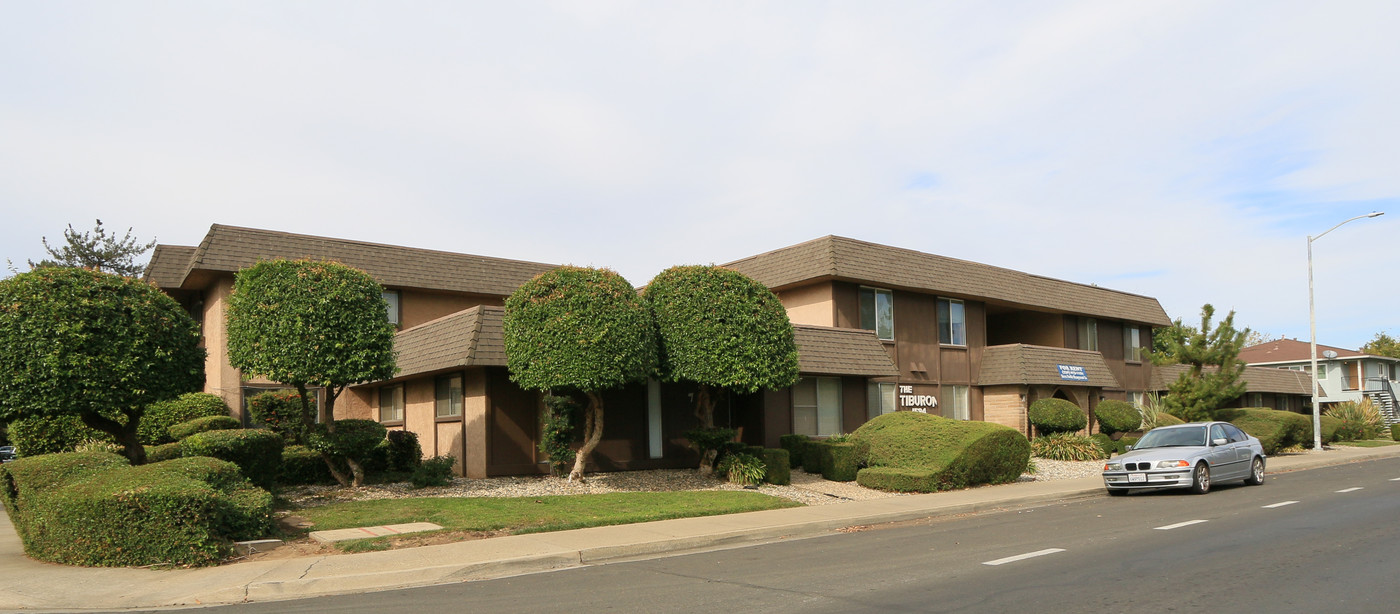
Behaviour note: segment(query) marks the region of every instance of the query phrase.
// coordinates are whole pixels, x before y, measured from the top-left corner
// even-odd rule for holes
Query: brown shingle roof
[[[383,286],[450,291],[505,296],[536,275],[551,269],[556,265],[304,235],[215,224],[192,255],[183,280],[194,270],[234,272],[263,260],[311,258],[336,261],[366,271]]]
[[[1276,393],[1302,395],[1310,395],[1311,376],[1301,371],[1269,367],[1246,367],[1240,379],[1246,381],[1246,392]],[[1149,384],[1151,390],[1164,391],[1185,372],[1190,368],[1186,365],[1173,364],[1169,365],[1154,365]],[[1207,370],[1215,370],[1215,367],[1207,367]]]
[[[1100,353],[1092,351],[1021,344],[989,346],[984,351],[978,381],[979,386],[1014,384],[1068,385],[1107,388],[1118,388],[1120,384],[1109,369]],[[1061,377],[1060,365],[1082,367],[1087,381],[1068,380]]]
[[[795,340],[798,347],[800,373],[821,375],[886,376],[897,376],[899,372],[873,331],[804,325],[794,325]]]
[[[1238,358],[1248,364],[1307,361],[1311,358],[1311,343],[1290,339],[1280,339],[1240,349]],[[1323,353],[1328,350],[1335,351],[1339,357],[1359,357],[1367,355],[1357,351],[1338,347],[1318,344],[1317,349],[1319,360],[1323,359]]]
[[[192,246],[162,245],[157,245],[152,252],[152,256],[143,273],[143,279],[152,282],[158,287],[164,289],[171,289],[180,287],[189,268],[190,262],[197,248]]]
[[[832,279],[871,284],[1031,308],[1138,322],[1156,326],[1169,326],[1171,322],[1156,299],[1098,287],[1048,278],[993,266],[835,236],[822,238],[743,259],[724,265],[750,276],[773,289],[780,289],[814,280]]]
[[[398,332],[395,337],[395,350],[398,356],[399,378],[460,367],[485,366],[506,366],[506,357],[503,342],[503,308],[496,306],[477,306]]]

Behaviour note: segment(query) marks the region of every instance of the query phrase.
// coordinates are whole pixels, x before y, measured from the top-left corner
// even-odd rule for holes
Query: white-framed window
[[[952,299],[937,299],[937,312],[939,331],[939,340],[941,344],[963,346],[967,345],[966,334],[966,322],[965,305],[962,300]]]
[[[893,328],[893,308],[892,291],[884,289],[861,287],[859,293],[860,325],[862,329],[874,330],[880,340],[892,341],[894,337]]]
[[[878,382],[869,382],[868,419],[872,419],[880,415],[896,411],[896,399],[897,387],[896,383]]]
[[[403,384],[381,387],[379,391],[379,421],[384,422],[394,422],[404,420],[404,389]]]
[[[1144,392],[1131,392],[1127,392],[1127,401],[1139,409],[1143,407],[1145,396]]]
[[[397,326],[402,325],[401,310],[401,293],[396,290],[386,290],[381,293],[387,305],[386,312],[386,316],[389,322]]]
[[[1098,351],[1097,321],[1093,318],[1081,317],[1079,320],[1079,349],[1094,351]]]
[[[1124,324],[1124,357],[1126,361],[1133,362],[1142,362],[1144,354],[1141,339],[1141,329],[1135,325],[1129,324]]]
[[[963,385],[952,385],[945,387],[948,398],[943,399],[944,405],[949,408],[951,418],[962,420],[970,420],[969,386]]]
[[[457,417],[462,415],[464,406],[463,387],[463,377],[459,374],[436,377],[435,384],[435,403],[436,409],[435,413],[437,417]]]
[[[805,377],[792,386],[794,433],[812,436],[830,436],[840,432],[842,412],[841,403],[841,379],[833,377]]]

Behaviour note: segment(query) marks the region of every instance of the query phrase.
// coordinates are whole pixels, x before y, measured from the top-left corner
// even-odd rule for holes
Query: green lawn
[[[487,531],[506,530],[514,534],[551,531],[687,517],[705,516],[801,506],[795,502],[754,492],[736,491],[681,491],[677,492],[638,492],[580,495],[505,498],[470,497],[458,498],[417,498],[347,502],[296,510],[295,514],[313,522],[315,531],[416,522],[432,522],[449,531]],[[372,545],[347,542],[351,549],[377,549]]]
[[[1398,442],[1386,439],[1378,439],[1374,440],[1368,440],[1352,441],[1336,442],[1332,445],[1359,447],[1371,448],[1376,447],[1381,447],[1397,445]]]

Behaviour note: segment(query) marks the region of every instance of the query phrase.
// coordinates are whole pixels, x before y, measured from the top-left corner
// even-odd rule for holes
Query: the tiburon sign
[[[938,401],[936,397],[932,395],[928,395],[914,394],[914,387],[911,385],[900,385],[898,398],[900,407],[911,411],[922,413],[928,413],[928,409],[938,408]]]

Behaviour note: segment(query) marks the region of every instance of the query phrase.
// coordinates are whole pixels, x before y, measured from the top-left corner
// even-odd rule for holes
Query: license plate
[[[1142,473],[1136,473],[1132,474],[1129,474],[1129,483],[1143,483],[1147,482],[1147,475]]]

